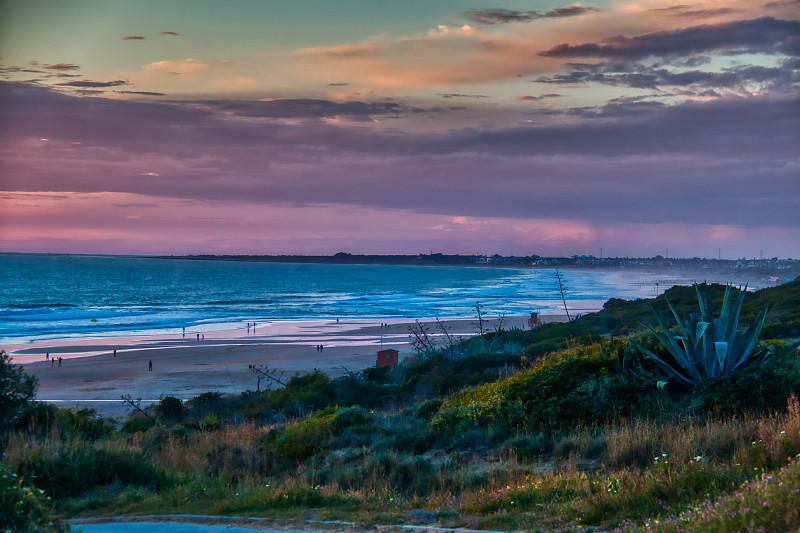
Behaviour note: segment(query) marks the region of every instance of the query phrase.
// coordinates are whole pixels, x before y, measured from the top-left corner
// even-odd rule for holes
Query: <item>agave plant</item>
[[[726,287],[720,317],[714,318],[713,304],[708,285],[695,284],[700,312],[690,314],[686,321],[681,321],[673,305],[667,300],[668,305],[677,323],[678,335],[672,335],[656,314],[660,330],[648,327],[670,353],[677,367],[656,356],[651,350],[639,346],[646,358],[652,360],[669,378],[689,387],[696,387],[706,380],[731,373],[746,366],[766,363],[775,353],[772,345],[754,352],[755,347],[767,313],[767,308],[762,309],[755,320],[747,330],[738,329],[740,315],[746,292],[746,287],[733,297],[730,285]]]

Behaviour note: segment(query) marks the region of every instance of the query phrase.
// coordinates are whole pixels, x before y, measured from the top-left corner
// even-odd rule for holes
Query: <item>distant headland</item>
[[[151,258],[164,259],[290,263],[377,265],[458,266],[536,268],[633,268],[656,269],[684,269],[720,271],[731,271],[777,277],[782,281],[792,281],[800,272],[800,259],[781,259],[777,258],[747,259],[670,258],[659,255],[648,258],[614,257],[598,257],[590,255],[574,255],[570,257],[519,256],[485,255],[469,255],[436,253],[409,255],[355,254],[341,252],[331,255],[207,255],[155,256]]]

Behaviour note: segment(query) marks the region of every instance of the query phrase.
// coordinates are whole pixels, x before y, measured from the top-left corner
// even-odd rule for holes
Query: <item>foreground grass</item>
[[[202,433],[179,435],[158,431],[97,441],[93,449],[131,453],[152,469],[155,480],[149,487],[110,483],[77,497],[59,499],[56,510],[67,517],[157,514],[190,514],[269,517],[286,520],[338,520],[365,524],[401,524],[531,531],[687,531],[718,532],[740,530],[787,531],[800,530],[800,410],[794,398],[784,414],[702,421],[686,418],[657,423],[645,420],[583,427],[551,434],[552,450],[522,458],[513,443],[536,441],[528,434],[492,448],[431,450],[418,456],[392,448],[348,447],[300,461],[270,458],[264,446],[276,428],[244,424]],[[22,465],[26,457],[68,448],[73,444],[59,436],[49,435],[37,439],[14,437],[6,443],[6,463]],[[379,421],[386,429],[401,424],[395,419]]]

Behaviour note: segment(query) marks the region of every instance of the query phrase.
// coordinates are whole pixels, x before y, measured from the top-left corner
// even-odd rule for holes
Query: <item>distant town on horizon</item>
[[[800,270],[800,259],[774,257],[770,258],[737,259],[689,258],[672,258],[659,255],[647,258],[619,257],[598,257],[591,255],[574,255],[570,257],[546,257],[537,255],[523,256],[445,254],[432,252],[428,254],[353,254],[345,252],[339,252],[332,255],[211,255],[149,256],[160,259],[211,260],[257,262],[344,264],[419,265],[466,266],[560,267],[606,267],[681,268],[725,270],[736,270],[752,272],[785,272],[787,280],[793,279]]]

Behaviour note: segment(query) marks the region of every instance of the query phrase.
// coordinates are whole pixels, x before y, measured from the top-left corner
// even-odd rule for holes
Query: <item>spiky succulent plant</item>
[[[772,344],[755,352],[756,344],[766,316],[767,308],[762,309],[755,320],[747,330],[737,329],[747,287],[733,296],[731,286],[726,286],[720,317],[714,318],[713,304],[708,285],[695,284],[700,312],[691,314],[682,322],[672,303],[667,300],[668,305],[677,323],[678,335],[673,335],[656,314],[660,330],[648,327],[669,352],[675,364],[668,363],[647,348],[639,347],[646,358],[651,360],[670,378],[686,386],[695,387],[707,380],[734,372],[746,366],[766,363],[775,353]]]

